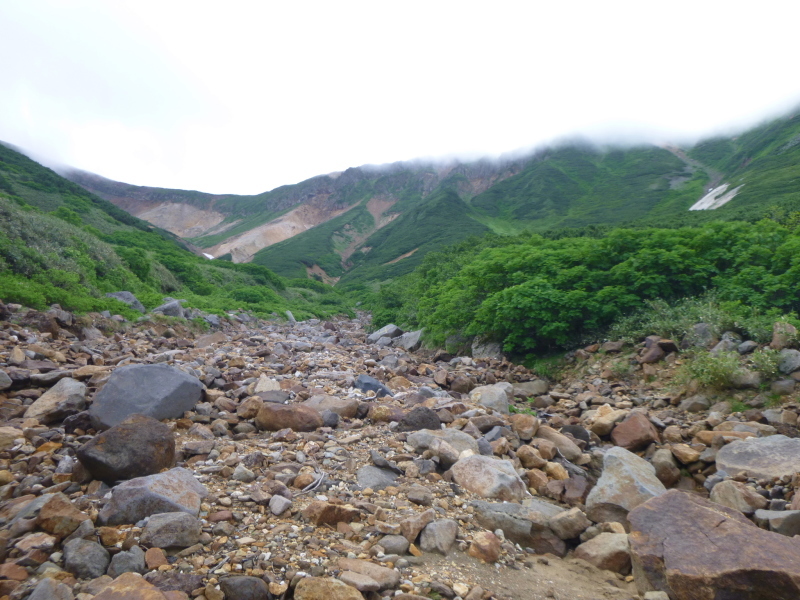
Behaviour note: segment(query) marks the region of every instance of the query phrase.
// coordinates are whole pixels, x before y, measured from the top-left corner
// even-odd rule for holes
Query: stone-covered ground
[[[609,599],[787,599],[800,597],[800,497],[794,494],[800,463],[796,405],[791,394],[776,406],[756,390],[718,399],[670,382],[682,356],[676,343],[651,337],[636,348],[612,341],[576,352],[562,381],[549,382],[498,357],[461,357],[416,350],[419,337],[390,326],[368,337],[362,319],[278,324],[234,314],[206,333],[177,318],[125,324],[99,317],[90,322],[56,309],[44,313],[0,305],[0,599],[207,600],[436,598]],[[781,330],[776,332],[775,347],[783,352],[784,390],[800,365]],[[747,411],[732,414],[727,399],[748,403]]]

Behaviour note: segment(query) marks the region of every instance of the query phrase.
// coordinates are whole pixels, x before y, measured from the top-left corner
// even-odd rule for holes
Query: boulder
[[[124,303],[134,310],[145,313],[146,309],[133,293],[126,291],[116,292],[106,293],[106,297],[113,298]]]
[[[78,528],[85,521],[91,522],[90,517],[78,509],[64,493],[56,493],[47,497],[39,510],[36,523],[40,528],[60,538],[66,537]]]
[[[510,416],[509,420],[513,432],[519,436],[521,440],[529,441],[535,436],[538,431],[540,424],[539,419],[534,415],[522,413],[518,413]]]
[[[574,556],[584,560],[599,568],[622,574],[629,574],[631,567],[631,559],[628,539],[628,535],[624,533],[612,533],[604,532],[591,539],[579,545],[575,550]]]
[[[176,458],[176,451],[174,434],[169,426],[147,416],[136,414],[96,436],[78,448],[77,453],[78,459],[94,478],[110,484],[116,481],[151,475],[175,466]]]
[[[748,476],[759,479],[772,479],[778,477],[791,476],[796,472],[800,471],[800,438],[791,438],[781,435],[735,441],[722,447],[717,453],[716,462],[718,470],[734,475],[744,471]]]
[[[367,343],[374,344],[382,337],[395,338],[399,337],[403,334],[403,330],[393,324],[389,324],[375,331],[367,337]]]
[[[318,577],[307,577],[300,579],[294,591],[294,600],[363,600],[364,598],[358,590],[337,579]]]
[[[13,383],[12,379],[8,375],[4,370],[0,369],[0,391],[4,391],[12,387]]]
[[[654,467],[645,460],[621,447],[613,447],[605,453],[603,461],[603,471],[596,485],[589,494],[586,501],[587,515],[595,523],[610,522],[618,522],[626,526],[628,525],[627,515],[629,511],[650,499],[665,492],[666,488],[656,476]]]
[[[446,556],[455,544],[458,532],[458,525],[457,521],[450,519],[439,519],[428,524],[422,531],[420,538],[420,549],[424,552],[437,552]]]
[[[400,584],[400,574],[397,570],[375,564],[366,560],[346,558],[340,558],[338,561],[338,568],[342,570],[351,571],[370,577],[378,583],[381,590],[394,589]]]
[[[149,517],[140,539],[141,543],[151,547],[167,548],[180,547],[184,548],[195,544],[199,541],[201,533],[201,523],[195,516],[182,512],[172,512],[155,514]]]
[[[145,553],[139,546],[133,546],[127,551],[119,552],[112,557],[107,573],[110,577],[115,578],[125,573],[136,573],[141,574],[146,572]]]
[[[631,451],[635,451],[643,449],[655,442],[659,442],[659,436],[657,431],[644,413],[634,411],[625,420],[616,425],[611,434],[611,438],[614,444]]]
[[[552,442],[564,458],[570,461],[575,461],[579,459],[582,453],[580,449],[571,439],[548,426],[540,426],[536,434],[536,438],[544,439]]]
[[[456,450],[459,454],[465,451],[469,451],[475,454],[479,454],[478,444],[475,438],[464,432],[453,428],[439,430],[423,430],[417,431],[408,435],[407,441],[417,452],[421,452],[430,448],[434,441],[438,439],[446,442]]]
[[[288,428],[300,432],[309,432],[323,426],[323,421],[320,413],[312,407],[301,404],[295,404],[285,405],[281,404],[265,403],[259,410],[255,418],[255,424],[260,430],[276,431]]]
[[[473,535],[472,541],[468,549],[468,555],[486,563],[493,563],[498,560],[502,547],[500,538],[491,531],[479,531]]]
[[[142,414],[158,420],[179,418],[187,411],[192,410],[202,397],[203,385],[198,379],[173,367],[161,364],[152,365],[131,365],[117,368],[102,389],[96,395],[89,412],[93,422],[98,429],[107,429],[120,423],[133,414]]]
[[[147,581],[141,576],[136,573],[130,572],[126,572],[116,578],[107,586],[102,589],[92,600],[167,600],[167,596],[157,587]]]
[[[363,392],[375,392],[376,397],[379,398],[385,396],[393,397],[392,391],[378,380],[368,375],[362,374],[357,377],[354,383],[355,387]]]
[[[731,480],[727,480],[716,484],[711,491],[710,500],[716,503],[738,511],[749,516],[757,510],[766,508],[770,504],[768,500],[759,494],[752,488],[743,483]]]
[[[86,404],[86,385],[72,378],[63,378],[28,407],[24,414],[25,419],[35,419],[44,424],[48,424],[60,421],[69,416],[76,414],[84,409]]]
[[[503,414],[509,414],[509,404],[510,398],[505,388],[500,383],[495,385],[481,386],[474,388],[470,393],[470,401],[494,410]]]
[[[474,455],[462,459],[455,463],[451,469],[454,481],[459,485],[472,492],[484,498],[496,498],[502,500],[520,502],[526,494],[526,487],[516,472],[513,465],[510,461],[496,459],[485,456]]]
[[[111,498],[99,513],[99,522],[106,525],[133,524],[151,515],[170,512],[185,512],[196,517],[199,513],[201,501],[207,494],[206,488],[196,480],[191,472],[183,468],[174,468],[166,472],[125,481],[112,489]]]
[[[800,545],[794,539],[759,529],[737,511],[714,503],[695,495],[676,490],[671,490],[640,505],[629,514],[631,533],[629,537],[635,582],[640,592],[657,591],[666,592],[672,600],[688,600],[729,598],[739,600],[788,600],[800,597]]]
[[[325,395],[315,395],[304,401],[302,405],[312,408],[321,414],[327,410],[331,411],[344,418],[355,418],[360,404],[358,400],[351,398],[339,398],[335,396]]]
[[[476,338],[472,343],[471,348],[471,356],[476,359],[490,359],[501,360],[503,359],[502,344],[486,340],[481,340]]]
[[[505,537],[515,543],[519,544],[524,548],[529,547],[541,554],[551,553],[560,556],[564,556],[566,552],[566,545],[549,526],[551,518],[565,511],[561,507],[533,498],[524,505],[512,503],[493,503],[482,501],[474,501],[469,504],[474,508],[477,522],[483,527],[493,531],[501,528]]]
[[[549,520],[549,527],[561,540],[568,540],[577,538],[592,524],[580,508],[575,507],[565,511],[559,512],[551,516]]]
[[[415,406],[409,413],[405,414],[398,424],[397,431],[402,432],[418,431],[428,429],[437,429],[441,426],[441,421],[437,414],[430,408],[423,406]]]
[[[180,300],[170,300],[151,310],[152,313],[163,314],[164,316],[177,317],[185,317],[187,312],[182,306]]]
[[[71,587],[57,581],[51,578],[45,578],[40,580],[27,600],[74,600]]]
[[[359,487],[365,489],[369,488],[375,491],[382,490],[389,486],[393,485],[398,476],[398,474],[389,469],[385,469],[370,465],[366,465],[357,470],[356,474]]]
[[[77,578],[82,579],[94,579],[105,574],[110,562],[109,553],[97,542],[78,538],[68,542],[63,546],[65,568]]]
[[[270,597],[267,583],[261,578],[250,576],[232,576],[221,579],[219,583],[220,590],[224,593],[226,599],[245,600],[263,600]]]
[[[13,447],[16,439],[24,438],[23,432],[21,430],[14,427],[6,426],[0,426],[0,450],[4,450]]]
[[[770,510],[760,509],[755,511],[754,516],[755,522],[760,525],[769,527],[769,530],[789,537],[800,535],[800,510]]]
[[[784,349],[780,351],[779,357],[780,359],[778,367],[780,372],[787,375],[792,373],[800,368],[800,351],[795,349]]]
[[[400,336],[394,339],[393,344],[395,347],[399,347],[409,352],[417,351],[421,345],[421,337],[424,330],[418,330],[404,333]]]
[[[513,383],[513,394],[515,397],[530,398],[545,395],[549,390],[549,385],[547,381],[542,379],[533,380],[533,381]]]

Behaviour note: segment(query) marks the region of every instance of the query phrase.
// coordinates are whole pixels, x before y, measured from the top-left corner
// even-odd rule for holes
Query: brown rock
[[[311,577],[301,578],[294,591],[294,600],[364,600],[362,595],[359,591],[339,580],[331,578]]]
[[[67,496],[62,493],[57,493],[48,500],[42,507],[37,518],[37,524],[40,528],[61,538],[65,537],[71,533],[84,521],[90,521],[90,517],[74,506]]]
[[[242,419],[254,419],[265,402],[257,396],[251,396],[242,402],[238,407],[236,411],[237,416]]]
[[[563,457],[570,461],[575,461],[579,459],[582,453],[580,449],[571,439],[548,426],[540,426],[537,433],[537,438],[545,439],[553,443]],[[544,458],[544,453],[541,454]]]
[[[581,544],[576,548],[574,556],[587,561],[597,567],[623,574],[630,572],[631,560],[627,533],[601,533],[595,537]]]
[[[743,600],[791,599],[800,597],[800,545],[794,539],[757,528],[739,512],[685,492],[671,490],[646,502],[629,513],[632,530],[629,536],[635,581],[640,591],[666,591],[673,600],[711,600],[723,598]]]
[[[473,382],[469,378],[465,376],[456,376],[450,385],[450,389],[453,391],[464,394],[468,394],[475,386]]]
[[[433,509],[429,509],[421,513],[417,513],[412,517],[407,518],[400,522],[401,533],[410,543],[414,543],[421,531],[430,523],[435,519],[436,513]]]
[[[23,581],[28,578],[28,571],[23,567],[13,563],[4,563],[0,565],[0,578],[4,579],[8,579],[16,581]]]
[[[539,450],[527,445],[524,445],[517,449],[516,454],[525,469],[541,469],[547,464],[547,460],[542,457]]]
[[[482,561],[489,563],[493,563],[497,561],[500,555],[501,549],[501,541],[494,533],[487,531],[482,531],[475,534],[468,550],[469,555]]]
[[[669,447],[672,453],[678,461],[685,465],[690,464],[699,460],[701,452],[693,448],[687,444],[673,444]]]
[[[378,583],[380,590],[392,589],[398,586],[400,582],[400,574],[397,570],[375,564],[367,560],[344,558],[338,559],[338,568],[344,571],[350,571],[364,575],[369,577]]]
[[[637,358],[638,362],[642,364],[655,363],[659,361],[664,358],[666,354],[660,346],[656,344],[652,346],[644,352],[641,356]]]
[[[658,432],[646,416],[640,412],[632,412],[629,417],[615,427],[611,433],[611,437],[614,444],[631,451],[636,451],[645,448],[652,443],[659,441]]]
[[[152,570],[169,563],[163,550],[159,548],[150,548],[145,553],[145,561],[148,568]]]
[[[331,504],[323,501],[316,500],[302,510],[302,516],[316,525],[335,525],[340,522],[349,523],[360,521],[360,512],[351,506]]]
[[[782,350],[787,347],[792,340],[796,338],[798,332],[796,328],[791,324],[787,322],[775,322],[773,328],[773,336],[769,347],[775,350]]]
[[[523,440],[530,440],[535,436],[539,428],[539,419],[535,416],[523,413],[518,413],[510,416],[509,419],[513,431]]]
[[[93,600],[166,600],[165,595],[156,587],[148,582],[141,576],[135,573],[129,572],[121,575],[115,579],[106,587],[95,596]]]
[[[309,407],[298,404],[285,405],[272,403],[264,403],[255,418],[256,425],[260,430],[275,431],[287,428],[302,432],[313,431],[323,425],[322,418],[317,411]]]

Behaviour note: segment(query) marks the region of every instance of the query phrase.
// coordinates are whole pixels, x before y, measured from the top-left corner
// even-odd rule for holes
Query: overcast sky
[[[59,162],[129,183],[215,192],[254,193],[348,167],[425,157],[497,155],[579,133],[601,139],[679,141],[747,125],[800,105],[797,36],[800,2],[620,1],[411,1],[326,2],[127,0],[0,0],[0,140],[16,144],[51,162]]]

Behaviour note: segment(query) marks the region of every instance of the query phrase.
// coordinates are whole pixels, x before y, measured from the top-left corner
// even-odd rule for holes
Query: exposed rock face
[[[790,538],[758,529],[739,512],[678,490],[671,490],[635,508],[629,515],[632,529],[630,539],[634,578],[640,592],[655,590],[667,592],[672,600],[715,600],[721,598],[744,600],[790,599],[800,597],[800,544]]]
[[[101,429],[106,429],[118,424],[133,414],[142,414],[158,420],[181,417],[185,411],[192,410],[201,399],[203,385],[198,379],[175,368],[159,364],[154,365],[133,365],[117,368],[102,389],[95,397],[89,412],[95,425]]]
[[[132,415],[117,425],[99,434],[78,449],[77,454],[79,460],[95,478],[110,483],[121,480],[151,475],[175,466],[175,438],[169,426],[145,415]]]

